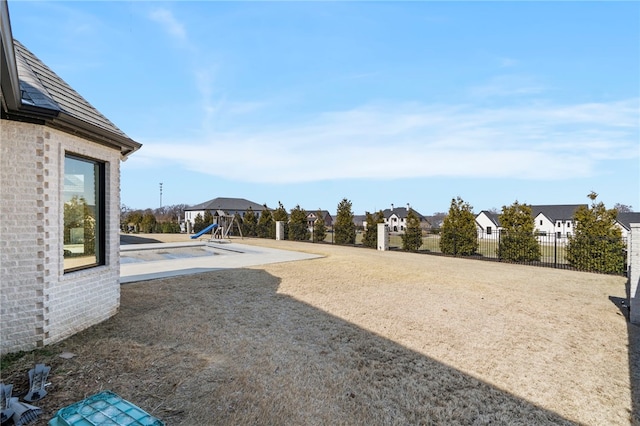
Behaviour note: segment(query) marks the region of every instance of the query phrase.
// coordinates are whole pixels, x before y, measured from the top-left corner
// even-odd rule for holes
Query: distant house
[[[365,228],[366,226],[366,215],[354,215],[353,218],[353,222],[356,227],[357,231]]]
[[[586,204],[578,205],[534,205],[530,206],[534,220],[534,228],[536,233],[541,236],[549,236],[553,235],[558,238],[566,238],[572,234],[575,227],[575,222],[573,217],[577,209],[582,206],[586,207]],[[480,238],[496,238],[499,232],[502,228],[499,219],[499,214],[493,213],[486,211],[481,211],[476,217],[476,224]]]
[[[499,214],[483,210],[476,217],[476,225],[478,230],[478,234],[479,238],[488,238],[486,239],[498,238],[499,233],[501,229],[499,218]]]
[[[390,232],[397,232],[401,233],[406,230],[408,213],[411,209],[417,216],[420,221],[420,225],[423,230],[430,229],[431,225],[427,219],[421,214],[415,210],[410,208],[408,203],[406,208],[404,207],[397,208],[392,204],[390,209],[386,209],[382,212],[385,220],[384,224],[388,225]]]
[[[252,210],[258,220],[263,210],[271,210],[266,205],[262,205],[242,198],[231,198],[219,197],[214,199],[201,203],[185,209],[185,222],[189,233],[192,231],[197,215],[203,217],[208,210],[214,217],[223,215],[230,216],[238,215],[243,218],[249,210]]]
[[[333,226],[333,219],[331,215],[328,211],[324,210],[317,210],[313,211],[308,211],[307,218],[307,224],[309,229],[313,229],[314,225],[318,219],[323,220],[326,227],[330,227]],[[320,216],[317,214],[320,213]]]
[[[446,216],[446,214],[438,213],[439,214],[429,216],[425,216],[425,218],[431,225],[431,229],[438,229],[442,228],[443,223],[444,219]]]
[[[0,349],[1,353],[32,349],[54,343],[106,319],[118,312],[120,296],[119,218],[120,210],[120,162],[141,147],[98,111],[23,45],[13,38],[7,2],[2,0],[0,4],[0,75],[1,99],[0,142],[0,214],[2,221],[0,232]]]
[[[566,238],[573,234],[575,226],[574,215],[578,208],[588,206],[585,204],[579,204],[577,205],[532,205],[531,207],[534,218],[534,224],[537,233],[542,236],[547,236],[555,234],[557,238]]]
[[[630,224],[635,223],[640,223],[640,212],[626,212],[624,213],[618,213],[616,222],[616,226],[620,228],[623,238],[627,239],[628,236],[631,229]]]

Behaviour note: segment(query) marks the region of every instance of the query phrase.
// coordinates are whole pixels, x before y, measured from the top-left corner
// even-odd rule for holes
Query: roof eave
[[[98,143],[105,146],[118,149],[124,159],[136,151],[141,148],[142,144],[136,142],[129,138],[121,136],[109,131],[85,122],[65,113],[61,113],[56,117],[46,121],[50,126],[72,134],[81,135]]]
[[[20,106],[20,89],[16,63],[15,52],[13,46],[13,38],[9,16],[8,5],[6,0],[0,0],[0,7],[0,69],[1,73],[0,78],[0,83],[2,92],[2,96],[8,110],[17,110]]]

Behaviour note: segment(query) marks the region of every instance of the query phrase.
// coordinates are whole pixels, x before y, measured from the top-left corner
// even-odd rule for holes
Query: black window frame
[[[95,238],[96,238],[95,249],[95,262],[69,268],[63,267],[64,274],[106,265],[106,213],[107,209],[106,202],[106,162],[101,160],[81,155],[67,150],[64,155],[64,159],[71,159],[93,164],[96,171],[96,177],[95,212],[97,227]],[[62,200],[63,207],[62,210],[64,216],[64,200]],[[62,245],[64,249],[64,236]],[[67,172],[65,168],[64,172],[65,176]],[[64,258],[64,250],[63,251],[63,260]]]

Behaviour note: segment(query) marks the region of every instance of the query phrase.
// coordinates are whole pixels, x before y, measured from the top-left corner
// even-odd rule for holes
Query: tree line
[[[154,209],[133,209],[123,204],[120,209],[120,226],[122,231],[127,232],[154,233],[181,233],[180,220],[184,215],[184,211],[190,206],[186,204],[179,204],[161,207]]]
[[[626,257],[626,249],[620,228],[615,225],[619,206],[624,211],[631,211],[629,206],[620,205],[608,210],[603,202],[597,202],[597,194],[592,192],[587,196],[591,201],[591,206],[580,206],[574,213],[574,232],[567,237],[566,256],[569,265],[579,270],[615,274],[623,274]],[[501,228],[497,254],[498,258],[503,261],[518,263],[540,261],[541,251],[531,207],[516,201],[509,206],[503,206],[499,218]],[[461,256],[470,256],[477,253],[479,242],[472,206],[458,197],[452,200],[449,213],[445,219],[441,230],[440,249],[445,254]]]
[[[597,202],[597,195],[593,192],[588,195],[591,201],[591,206],[579,206],[574,215],[574,233],[568,237],[566,256],[570,265],[581,270],[609,273],[622,273],[625,265],[625,246],[620,229],[615,224],[618,212],[630,212],[632,207],[617,203],[612,209],[607,209],[603,202]],[[243,236],[275,239],[277,222],[283,222],[285,239],[296,241],[307,241],[324,242],[329,232],[333,232],[333,243],[344,245],[356,245],[356,226],[351,201],[345,198],[337,205],[337,214],[330,231],[327,227],[321,210],[316,211],[316,219],[310,228],[308,221],[308,212],[297,205],[288,212],[280,201],[276,210],[264,209],[258,214],[249,208],[243,217],[236,215],[234,219],[240,228]],[[541,252],[531,207],[516,200],[512,205],[502,207],[499,217],[501,227],[499,243],[495,253],[500,260],[510,262],[535,262],[540,260]],[[452,199],[448,213],[439,213],[443,219],[441,228],[435,231],[440,234],[439,247],[443,254],[458,256],[471,256],[477,254],[479,246],[477,228],[472,206],[459,197]],[[121,210],[122,229],[136,232],[151,233],[180,233],[180,219],[188,205],[179,204],[156,209],[133,210],[123,206]],[[403,250],[417,252],[423,244],[423,232],[418,214],[409,207],[404,232],[401,236]],[[382,210],[374,213],[366,212],[365,217],[366,225],[363,230],[362,245],[369,248],[377,248],[378,224],[386,222]],[[204,215],[197,214],[192,231],[198,232],[213,223],[214,217],[208,210]]]

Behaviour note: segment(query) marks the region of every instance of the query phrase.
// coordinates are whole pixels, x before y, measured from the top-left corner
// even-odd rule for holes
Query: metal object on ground
[[[35,368],[29,370],[30,390],[24,398],[24,400],[30,402],[34,402],[39,400],[43,398],[47,393],[45,389],[46,381],[51,368],[42,364],[36,364]]]
[[[14,412],[11,408],[12,392],[13,384],[6,385],[0,382],[0,423],[4,424],[7,421],[13,416]]]
[[[14,426],[21,426],[26,425],[37,420],[40,416],[42,414],[43,410],[38,407],[25,403],[19,402],[17,397],[12,397],[10,407],[14,412],[12,418],[13,418]]]

